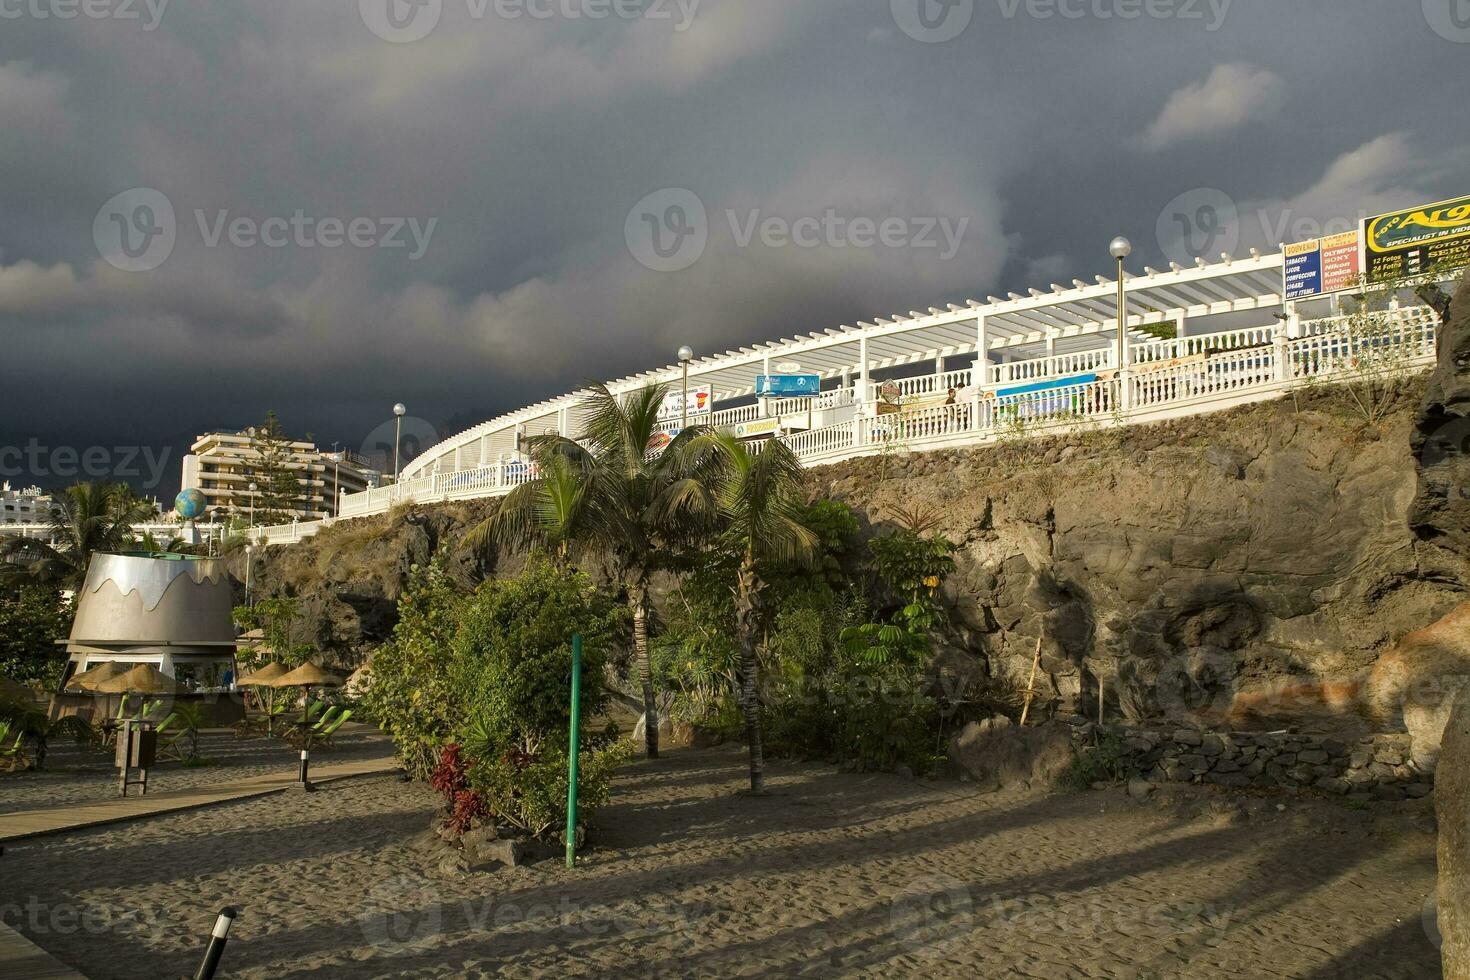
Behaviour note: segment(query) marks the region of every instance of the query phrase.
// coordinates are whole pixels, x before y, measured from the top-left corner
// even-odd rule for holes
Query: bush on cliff
[[[812,571],[774,568],[767,578],[768,622],[763,624],[760,648],[763,705],[769,749],[774,753],[829,759],[865,769],[885,769],[900,765],[925,772],[941,760],[954,708],[936,689],[926,670],[932,635],[941,623],[938,590],[952,567],[952,542],[905,526],[870,542],[866,559],[858,559],[852,544],[859,527],[850,509],[838,501],[822,500],[806,508],[801,518],[822,542]],[[667,628],[655,645],[655,665],[660,686],[675,693],[673,715],[730,739],[740,738],[743,726],[737,703],[738,661],[733,641],[735,561],[716,553],[688,573],[670,600]]]

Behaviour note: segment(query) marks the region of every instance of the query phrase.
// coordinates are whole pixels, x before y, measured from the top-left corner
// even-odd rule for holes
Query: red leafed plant
[[[463,834],[471,829],[474,821],[489,816],[488,808],[481,794],[473,790],[465,789],[454,795],[452,813],[446,825],[457,834]]]
[[[467,788],[467,778],[468,762],[463,758],[460,745],[451,744],[442,749],[439,761],[430,778],[430,785],[451,803]]]

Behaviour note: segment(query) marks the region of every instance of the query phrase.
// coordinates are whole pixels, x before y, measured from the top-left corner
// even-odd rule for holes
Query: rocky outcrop
[[[1437,923],[1440,936],[1444,976],[1448,980],[1470,980],[1470,691],[1458,698],[1445,732],[1435,797],[1436,813],[1439,830],[1438,847],[1438,894]]]
[[[1410,523],[1417,536],[1462,556],[1470,555],[1470,273],[1466,274],[1451,304],[1451,319],[1439,338],[1439,361],[1427,384],[1413,439],[1413,450],[1419,466],[1419,487],[1410,512]]]
[[[952,619],[945,665],[1003,677],[1024,688],[1038,636],[1043,640],[1040,681],[1046,709],[1096,712],[1098,682],[1103,681],[1108,718],[1174,717],[1261,727],[1277,718],[1318,711],[1352,714],[1359,684],[1374,660],[1403,636],[1440,618],[1464,600],[1465,562],[1442,549],[1427,546],[1407,526],[1417,484],[1410,444],[1419,392],[1411,381],[1385,420],[1369,424],[1342,390],[1323,388],[1271,403],[1149,426],[982,448],[855,460],[815,471],[821,490],[852,504],[872,531],[914,509],[928,512],[960,548],[948,587]]]
[[[480,581],[494,570],[498,557],[493,549],[472,549],[465,544],[466,534],[495,510],[495,501],[475,501],[428,507],[407,506],[378,517],[342,521],[297,544],[270,547],[256,557],[253,588],[254,596],[290,596],[300,600],[295,640],[315,644],[329,662],[346,669],[358,666],[390,635],[397,618],[397,602],[415,565],[424,566],[443,548],[450,573],[469,586]],[[238,584],[244,580],[244,554],[233,555],[231,571]]]
[[[1413,762],[1430,772],[1434,770],[1440,749],[1440,739],[1458,692],[1470,683],[1470,603],[1464,603],[1430,626],[1406,635],[1374,664],[1364,691],[1365,701],[1375,719],[1386,728],[1406,728],[1413,737]]]

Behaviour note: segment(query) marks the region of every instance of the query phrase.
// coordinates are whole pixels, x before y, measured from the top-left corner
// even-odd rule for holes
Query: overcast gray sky
[[[359,448],[398,400],[444,435],[534,399],[668,362],[683,342],[701,353],[1108,271],[1107,241],[1120,232],[1135,240],[1138,266],[1183,253],[1293,241],[1374,212],[1470,192],[1464,97],[1470,82],[1470,19],[1460,0],[253,0],[0,0],[0,471],[16,483],[66,484],[67,448],[146,446],[170,454],[159,492],[177,490],[178,453],[199,430],[250,425],[275,408],[291,431]],[[1212,216],[1190,228],[1175,215]]]

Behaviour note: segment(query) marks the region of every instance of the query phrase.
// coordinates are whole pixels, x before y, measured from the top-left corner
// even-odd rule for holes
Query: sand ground
[[[469,877],[445,873],[427,830],[437,802],[428,789],[381,776],[350,780],[311,794],[282,795],[14,845],[0,860],[0,901],[5,919],[53,954],[94,978],[173,977],[192,973],[216,909],[232,903],[241,911],[221,975],[245,978],[569,976],[809,976],[1426,978],[1441,975],[1423,912],[1434,883],[1434,841],[1427,801],[1351,809],[1338,802],[1225,796],[1183,787],[1138,804],[1116,789],[1077,794],[980,795],[964,784],[842,773],[820,765],[776,763],[769,798],[741,797],[743,755],[728,749],[679,750],[628,767],[600,819],[595,845],[575,872],[555,862]]]
[[[101,802],[117,798],[117,773],[110,748],[81,746],[60,739],[49,746],[46,770],[0,774],[0,814],[67,804]],[[149,773],[149,793],[169,792],[292,770],[297,766],[298,751],[282,740],[260,738],[240,739],[228,732],[211,731],[200,734],[200,755],[212,761],[212,765],[189,769],[176,761],[159,762]],[[348,725],[339,732],[331,748],[314,747],[312,758],[324,765],[393,754],[391,742],[371,727]]]

